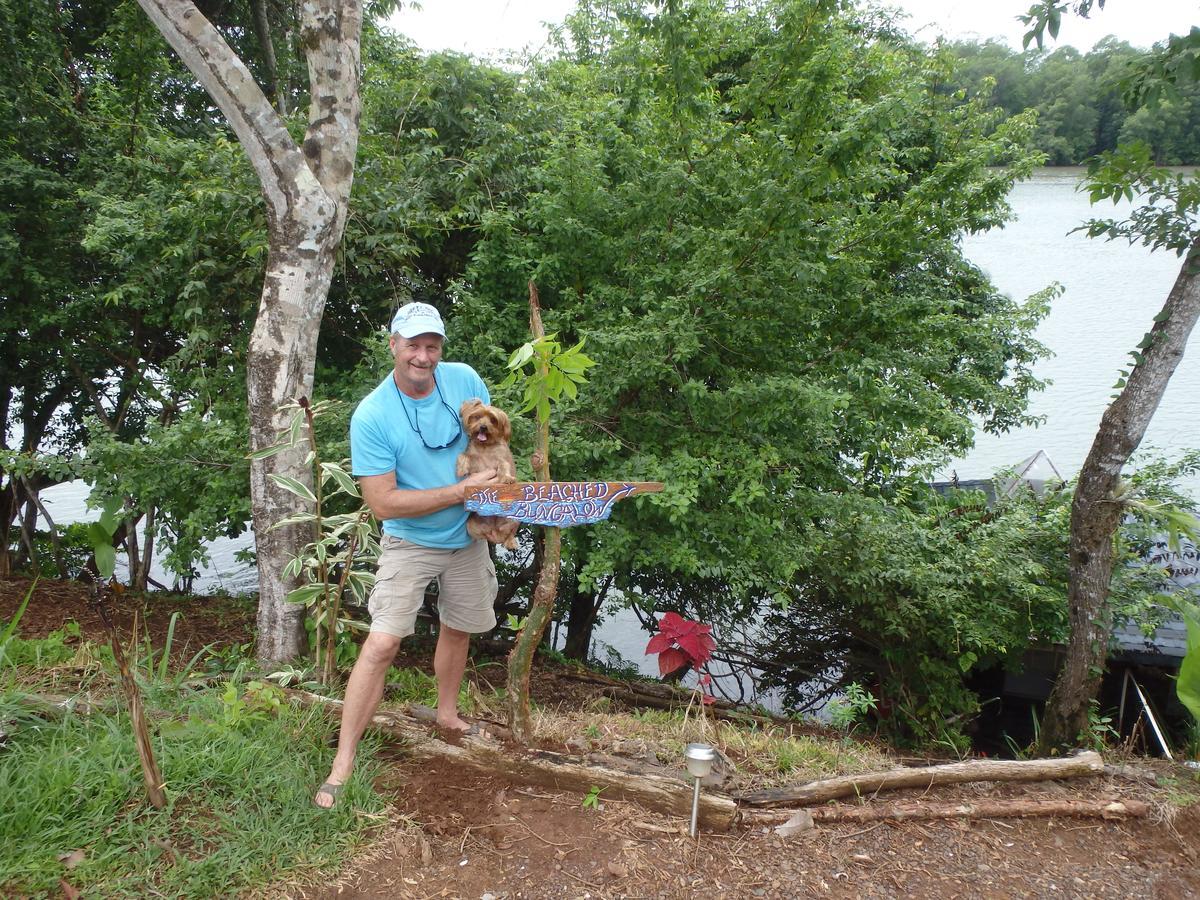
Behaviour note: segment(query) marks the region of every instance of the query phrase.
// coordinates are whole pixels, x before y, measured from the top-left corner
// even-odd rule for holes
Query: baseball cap
[[[391,333],[398,334],[404,338],[412,338],[418,335],[432,333],[445,337],[445,333],[443,321],[437,309],[431,305],[419,302],[411,302],[401,307],[394,316],[391,325]]]

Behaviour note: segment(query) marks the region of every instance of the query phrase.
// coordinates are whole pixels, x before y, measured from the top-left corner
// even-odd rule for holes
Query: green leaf
[[[111,545],[112,532],[107,531],[99,522],[88,523],[87,531],[87,535],[89,543],[93,550],[106,546]]]
[[[114,535],[118,527],[120,518],[119,513],[123,510],[123,505],[121,501],[116,499],[111,499],[103,507],[99,520],[100,526],[105,529],[110,538]]]
[[[325,585],[318,583],[314,583],[301,586],[289,592],[286,598],[287,602],[298,604],[309,605],[325,595]]]
[[[308,487],[302,483],[288,476],[272,473],[267,477],[281,487],[304,500],[314,503],[316,502],[316,497]]]
[[[287,443],[279,443],[261,449],[248,455],[247,458],[251,460],[262,460],[273,456],[284,450],[289,448],[291,445]]]
[[[305,512],[289,516],[271,525],[268,530],[274,530],[295,525],[311,524],[319,520],[315,513]]]
[[[515,370],[520,368],[532,358],[534,353],[534,347],[532,343],[526,343],[511,354],[506,368]]]
[[[332,463],[322,463],[321,468],[325,476],[327,476],[335,480],[340,490],[344,493],[356,498],[360,497],[357,485],[354,479],[339,465]]]
[[[95,558],[97,569],[101,577],[105,579],[111,578],[115,570],[116,552],[114,548],[109,544],[104,544],[94,547]]]

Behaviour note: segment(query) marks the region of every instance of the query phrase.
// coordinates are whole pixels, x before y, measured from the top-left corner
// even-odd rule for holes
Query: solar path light
[[[697,824],[701,779],[711,773],[715,754],[714,750],[710,745],[702,743],[688,743],[685,752],[685,758],[688,771],[695,779],[690,829],[690,835],[694,837],[698,834]]]

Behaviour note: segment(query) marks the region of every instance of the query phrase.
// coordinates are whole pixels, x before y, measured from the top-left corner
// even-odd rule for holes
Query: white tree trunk
[[[223,112],[260,179],[267,208],[270,250],[261,301],[248,352],[248,395],[252,451],[274,444],[286,422],[278,407],[291,400],[312,397],[317,337],[337,249],[343,233],[358,144],[361,0],[302,0],[302,42],[308,59],[311,100],[307,133],[301,150],[243,62],[190,0],[137,0]],[[281,570],[308,537],[296,529],[269,531],[270,524],[297,510],[298,499],[277,487],[266,477],[274,471],[310,483],[303,450],[252,463],[251,491],[259,573],[258,657],[266,664],[291,659],[304,651],[303,609],[287,604],[285,595],[294,585],[283,581]]]

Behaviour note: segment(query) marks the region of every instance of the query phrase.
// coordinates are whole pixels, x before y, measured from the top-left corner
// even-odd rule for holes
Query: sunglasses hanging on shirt
[[[460,417],[445,401],[435,377],[434,382],[441,405],[449,412],[456,425],[456,432],[451,440],[441,445],[433,446],[428,443],[421,432],[419,424],[419,414],[415,408],[410,416],[403,394],[393,377],[392,381],[410,426],[417,435],[426,449],[434,451],[445,449],[450,447],[458,441],[462,434],[462,429]]]

